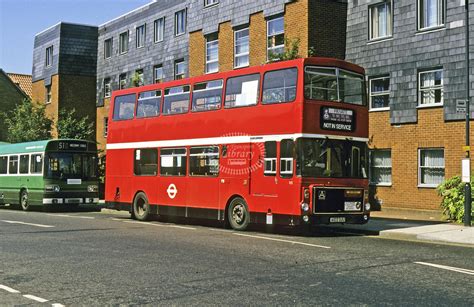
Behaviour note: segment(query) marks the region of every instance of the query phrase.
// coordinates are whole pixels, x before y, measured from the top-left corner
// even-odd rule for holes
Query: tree
[[[95,140],[95,134],[94,123],[90,121],[88,116],[80,118],[76,115],[76,111],[73,107],[73,109],[61,109],[59,113],[59,118],[56,127],[58,134],[58,138],[68,139]]]
[[[285,49],[283,53],[278,53],[270,52],[269,55],[269,60],[270,62],[275,61],[280,61],[291,60],[295,59],[300,58],[299,51],[300,39],[296,38],[292,40],[285,38]]]
[[[30,99],[24,99],[22,103],[16,106],[16,108],[6,114],[2,114],[7,128],[7,138],[8,142],[15,143],[31,141],[45,140],[51,138],[51,130],[53,121],[45,115],[45,105],[34,106]]]

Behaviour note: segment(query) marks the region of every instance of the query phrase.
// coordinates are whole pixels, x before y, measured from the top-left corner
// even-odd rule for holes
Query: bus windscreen
[[[46,155],[45,178],[50,179],[81,179],[85,180],[92,179],[97,179],[97,157],[93,154],[87,154],[64,152],[51,152]]]

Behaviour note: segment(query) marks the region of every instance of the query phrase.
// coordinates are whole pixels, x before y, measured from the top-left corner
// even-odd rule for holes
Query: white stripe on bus
[[[123,149],[146,148],[166,147],[187,146],[209,145],[214,144],[231,144],[252,143],[256,143],[268,141],[280,141],[284,139],[295,139],[303,137],[308,138],[343,140],[347,140],[364,142],[368,142],[368,138],[364,138],[344,136],[298,133],[296,134],[266,135],[254,136],[228,136],[208,138],[185,139],[175,140],[152,141],[138,142],[117,143],[107,144],[106,147],[107,150]]]

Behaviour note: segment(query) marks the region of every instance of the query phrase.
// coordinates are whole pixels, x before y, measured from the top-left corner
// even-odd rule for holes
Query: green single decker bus
[[[42,206],[47,210],[57,206],[77,206],[83,204],[93,205],[99,203],[98,178],[98,164],[97,147],[94,142],[79,140],[60,139],[13,144],[0,143],[0,205],[8,204],[20,207],[24,210],[28,210],[33,206]]]

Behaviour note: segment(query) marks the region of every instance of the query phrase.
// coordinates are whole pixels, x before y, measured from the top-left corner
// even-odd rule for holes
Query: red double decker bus
[[[368,112],[364,79],[364,70],[360,67],[340,60],[327,58],[305,58],[256,66],[243,69],[117,91],[113,93],[107,139],[106,202],[108,208],[131,211],[133,219],[146,220],[155,215],[206,218],[225,221],[235,230],[243,230],[251,223],[294,225],[342,223],[367,223],[369,214],[367,167],[368,161]]]

